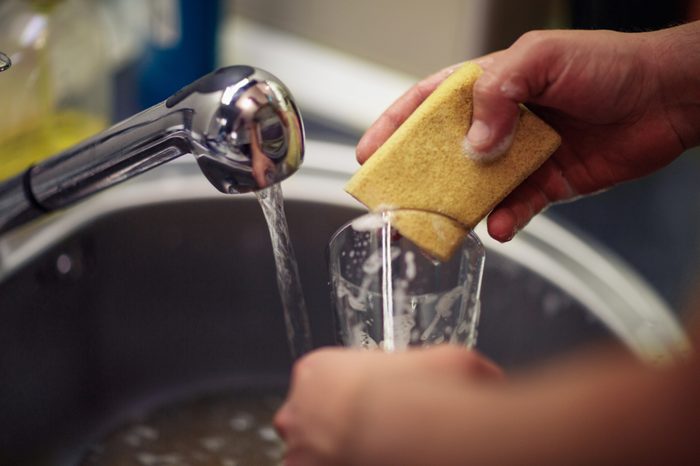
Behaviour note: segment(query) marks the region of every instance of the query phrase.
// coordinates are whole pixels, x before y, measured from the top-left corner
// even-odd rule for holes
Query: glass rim
[[[351,219],[343,224],[333,233],[328,241],[328,247],[349,227],[360,218],[381,215],[394,212],[417,212],[436,216],[450,220],[462,228],[465,233],[465,241],[468,239],[475,243],[481,250],[485,249],[481,240],[473,228],[469,229],[457,220],[445,214],[424,209],[412,208],[400,208],[384,208],[366,212]]]

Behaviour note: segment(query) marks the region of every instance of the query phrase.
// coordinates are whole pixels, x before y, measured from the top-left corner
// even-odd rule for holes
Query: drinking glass
[[[475,233],[462,230],[450,255],[439,260],[431,256],[402,234],[400,218],[410,214],[419,214],[421,225],[427,228],[423,233],[440,235],[440,231],[430,229],[445,222],[456,223],[438,214],[421,211],[391,210],[364,215],[342,226],[332,237],[329,243],[329,266],[331,282],[332,303],[341,340],[344,345],[369,349],[377,348],[389,352],[404,350],[411,346],[426,346],[449,343],[471,347],[475,345],[480,311],[480,293],[485,255],[484,247]]]

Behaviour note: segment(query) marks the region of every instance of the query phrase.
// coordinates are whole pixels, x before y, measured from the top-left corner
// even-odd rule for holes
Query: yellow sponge
[[[482,71],[478,65],[468,62],[454,72],[432,93],[358,171],[346,185],[346,191],[373,210],[381,208],[414,209],[440,213],[455,220],[467,229],[471,229],[556,150],[560,143],[560,136],[550,127],[523,106],[512,145],[505,155],[492,162],[475,162],[463,154],[462,143],[470,125],[472,113],[472,91],[474,83]],[[439,244],[446,241],[438,235],[431,235],[414,231],[423,229],[417,219],[413,221],[406,221],[403,229],[399,227],[400,232],[440,260],[450,256],[456,244]],[[417,241],[412,236],[422,238]]]
[[[441,261],[449,261],[455,250],[462,242],[467,232],[463,226],[450,218],[441,216],[431,212],[414,210],[401,210],[392,215],[391,225],[397,229],[400,233],[433,257]]]

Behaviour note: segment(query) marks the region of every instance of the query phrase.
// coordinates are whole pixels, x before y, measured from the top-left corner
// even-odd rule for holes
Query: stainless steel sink
[[[74,465],[86,445],[131,413],[194,392],[231,387],[284,391],[290,366],[268,234],[255,198],[244,196],[227,196],[214,192],[193,161],[175,162],[95,197],[67,211],[0,238],[0,465]],[[487,248],[478,349],[509,369],[521,368],[599,342],[618,342],[645,359],[671,357],[686,344],[681,330],[660,298],[625,265],[543,217],[506,247],[493,243],[479,230]],[[315,346],[335,344],[335,329],[330,310],[325,248],[332,231],[363,210],[341,190],[344,181],[355,168],[352,148],[310,141],[306,166],[283,185],[289,224],[311,317]]]

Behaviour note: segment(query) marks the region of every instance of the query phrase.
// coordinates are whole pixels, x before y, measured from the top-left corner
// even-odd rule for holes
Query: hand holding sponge
[[[396,228],[406,237],[430,254],[441,260],[447,260],[463,238],[466,230],[471,230],[503,199],[546,160],[560,145],[560,137],[553,129],[525,108],[521,107],[520,119],[511,146],[503,156],[489,163],[475,161],[464,155],[462,143],[471,123],[473,86],[482,71],[478,65],[468,62],[455,71],[435,90],[369,159],[348,182],[345,190],[372,210],[385,209],[411,209],[395,221]],[[439,222],[429,212],[442,213]]]

